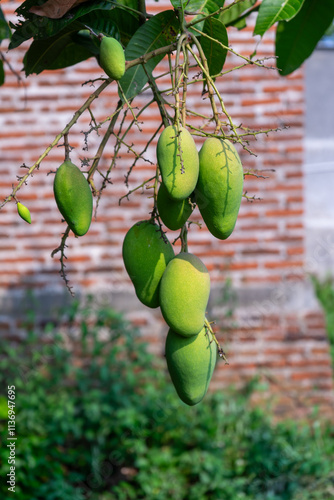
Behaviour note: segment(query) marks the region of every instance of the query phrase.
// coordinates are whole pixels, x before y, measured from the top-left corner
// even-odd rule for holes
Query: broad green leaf
[[[98,11],[94,11],[80,18],[79,21],[88,28],[91,28],[93,32],[97,34],[102,33],[107,36],[110,36],[120,40],[120,36],[119,31],[112,15],[112,11],[104,11],[103,14]]]
[[[72,36],[78,32],[78,23],[76,23],[59,34],[46,40],[34,40],[25,55],[24,60],[24,69],[27,76],[33,73],[39,74],[41,72],[46,69],[54,69],[69,66],[88,58],[92,56],[93,54],[83,46],[74,43]],[[71,50],[67,47],[71,45]]]
[[[240,29],[242,27],[246,25],[246,23],[243,16],[247,14],[247,10],[254,6],[257,0],[244,0],[234,5],[230,8],[228,10],[224,11],[219,15],[219,19],[225,26],[230,25],[236,26]],[[240,18],[242,18],[241,21],[241,26],[240,23]]]
[[[292,19],[299,11],[303,4],[304,0],[263,0],[260,6],[258,14],[254,31],[254,35],[263,35],[273,24],[279,21],[288,20]]]
[[[334,0],[305,0],[303,6],[295,17],[289,21],[279,21],[276,34],[276,47],[277,65],[279,72],[282,76],[288,75],[300,67],[303,62],[310,56],[317,44],[331,23],[334,17]]]
[[[92,54],[98,57],[100,50],[100,42],[97,38],[92,36],[88,29],[84,29],[71,35],[72,41],[76,44],[88,50],[88,57],[92,57]]]
[[[221,7],[223,7],[225,0],[190,0],[187,2],[182,2],[187,13],[195,13],[202,12],[203,14],[212,13],[216,11]],[[179,0],[173,0],[175,4]]]
[[[11,34],[11,32],[2,10],[0,6],[0,44],[3,39],[10,38]]]
[[[203,35],[200,37],[200,42],[207,59],[210,75],[215,75],[221,72],[226,58],[227,50],[219,44],[221,43],[227,47],[228,45],[228,37],[226,29],[222,22],[214,18],[208,18],[205,22],[203,32],[211,38],[210,39]]]
[[[175,9],[179,9],[183,7],[184,9],[188,10],[189,0],[170,0],[172,5]]]
[[[1,42],[1,41],[7,38],[9,38],[10,31],[7,30],[9,29],[7,23],[0,18],[0,44]]]
[[[127,8],[133,9],[134,10],[138,10],[138,0],[114,0],[116,1],[110,0],[110,3],[114,4],[117,8],[118,5],[122,5]],[[127,12],[129,12],[128,10]]]
[[[0,86],[4,84],[5,78],[5,73],[4,69],[3,62],[4,61],[0,60]]]
[[[196,21],[201,19],[209,14],[212,14],[218,11],[220,7],[223,7],[225,0],[191,0],[189,6],[187,6],[187,11],[201,13],[194,17],[192,21]],[[203,31],[205,20],[196,23],[194,27],[199,30]],[[198,32],[194,31],[195,36],[198,36]]]
[[[150,18],[145,24],[140,27],[131,39],[125,51],[125,56],[127,61],[135,59],[161,47],[166,46],[175,41],[179,31],[179,22],[173,10],[168,10],[160,13]],[[120,81],[120,84],[127,98],[130,99],[136,96],[142,89],[147,82],[148,78],[142,65],[138,65],[128,69]],[[164,55],[159,55],[149,59],[145,65],[147,71],[150,75],[158,63],[163,59]]]
[[[4,15],[0,6],[0,42],[6,38],[10,38],[11,36],[11,32],[9,28],[8,24]]]
[[[9,48],[11,49],[15,48],[27,40],[33,37],[36,40],[45,39],[53,36],[60,32],[75,21],[84,16],[96,10],[109,11],[114,8],[116,4],[108,1],[97,1],[99,2],[83,3],[71,11],[71,15],[67,15],[60,19],[49,19],[45,17],[38,16],[28,13],[25,8],[25,14],[29,18],[25,21],[21,22],[16,25],[12,25],[15,30],[13,34]],[[103,16],[104,12],[100,14]],[[19,12],[20,8],[16,11]]]
[[[62,49],[64,50],[59,51],[56,57],[46,69],[53,70],[59,69],[74,65],[89,58],[93,56],[92,52],[82,45],[80,45],[70,38],[68,44]]]
[[[120,40],[125,47],[135,32],[136,32],[140,25],[137,17],[121,8],[116,8],[109,11],[103,11],[103,13],[96,11],[90,13],[80,18],[80,22],[90,27],[94,32],[101,33],[120,39]],[[115,36],[115,26],[120,36]]]

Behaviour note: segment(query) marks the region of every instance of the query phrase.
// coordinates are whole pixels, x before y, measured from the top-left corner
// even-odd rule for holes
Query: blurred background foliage
[[[46,324],[41,331],[35,328],[33,314],[27,318],[25,338],[19,342],[0,341],[0,380],[2,389],[13,384],[16,388],[16,426],[18,439],[16,450],[16,498],[20,500],[114,500],[138,499],[161,500],[168,499],[211,500],[322,500],[334,497],[334,424],[323,422],[317,417],[310,423],[288,421],[274,422],[267,407],[253,406],[250,401],[253,391],[260,389],[256,380],[241,390],[226,390],[208,395],[198,406],[188,407],[179,401],[168,377],[163,359],[150,354],[138,331],[110,308],[74,302],[72,307],[62,313],[59,325]],[[0,434],[3,445],[7,440],[7,400],[4,392],[0,400]],[[0,452],[0,477],[5,478],[8,471],[8,448],[2,446]],[[0,487],[0,496],[4,499],[13,497],[4,481]]]
[[[311,278],[317,298],[318,298],[319,302],[323,309],[325,317],[326,325],[326,329],[330,345],[330,349],[333,369],[334,369],[334,278],[330,275],[328,275],[322,279],[314,275]]]

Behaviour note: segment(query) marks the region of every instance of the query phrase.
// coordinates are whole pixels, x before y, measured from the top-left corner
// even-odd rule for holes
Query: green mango
[[[120,43],[116,39],[112,37],[104,36],[101,41],[100,48],[99,62],[101,66],[109,77],[115,80],[120,80],[125,72],[125,54],[123,49]]]
[[[55,199],[59,210],[72,231],[77,236],[82,236],[87,233],[91,223],[93,208],[93,199],[91,190],[88,182],[85,176],[80,169],[69,160],[65,160],[63,164],[58,168],[55,176],[53,186]]]
[[[164,129],[159,138],[157,145],[157,158],[163,182],[170,197],[175,200],[182,200],[188,198],[194,190],[198,179],[199,165],[199,161],[198,154],[194,140],[192,136],[187,129],[181,127],[179,137],[176,126],[169,126]]]
[[[25,206],[19,202],[17,204],[17,210],[20,217],[25,221],[30,224],[31,224],[31,215],[29,209]]]
[[[157,197],[157,206],[160,218],[167,228],[171,230],[178,230],[183,226],[190,216],[194,208],[194,205],[190,197],[179,201],[171,199],[165,186],[163,183],[161,183],[159,189]]]
[[[151,308],[155,308],[159,306],[159,287],[161,279],[167,265],[174,257],[174,251],[172,245],[162,237],[160,229],[158,225],[147,220],[138,222],[131,227],[127,233],[123,242],[122,254],[125,267],[130,278],[134,286],[137,297],[143,304]]]
[[[177,255],[174,259],[170,261],[162,277],[160,287],[160,305],[162,314],[169,327],[179,334],[186,337],[196,335],[200,332],[204,325],[206,309],[208,302],[210,291],[210,277],[207,269],[201,260],[196,256],[190,253],[183,252]]]
[[[234,146],[230,141],[216,138],[208,138],[205,141],[199,153],[200,165],[198,182],[196,188],[196,201],[201,214],[206,225],[209,230],[216,238],[224,240],[230,236],[235,226],[241,202],[243,191],[243,183],[244,177],[242,165],[238,154]]]
[[[214,370],[217,358],[217,345],[213,340],[210,332],[204,327],[198,335],[186,338],[179,335],[170,328],[166,340],[165,352],[168,370],[177,393],[181,400],[188,405],[192,406],[197,404],[202,400],[206,393]]]

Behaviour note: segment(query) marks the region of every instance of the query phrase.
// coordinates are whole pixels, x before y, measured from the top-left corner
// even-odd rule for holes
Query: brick
[[[271,217],[286,217],[300,215],[304,214],[302,209],[294,210],[288,209],[284,209],[282,210],[270,210],[266,211],[266,216]]]
[[[275,269],[279,268],[283,268],[295,266],[301,267],[303,265],[303,261],[295,261],[287,260],[289,261],[271,262],[265,262],[264,266],[267,268]]]
[[[287,254],[290,255],[301,255],[305,253],[305,251],[304,247],[294,247],[292,248],[288,248],[287,250]]]

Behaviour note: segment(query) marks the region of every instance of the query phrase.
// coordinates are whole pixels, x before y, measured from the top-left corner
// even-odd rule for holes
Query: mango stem
[[[212,336],[213,341],[216,343],[218,351],[219,357],[223,358],[225,362],[225,364],[229,364],[225,353],[223,349],[220,345],[212,329],[210,322],[205,317],[205,326],[206,330],[210,332]]]

